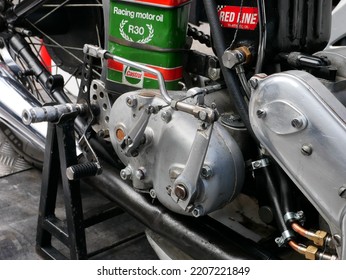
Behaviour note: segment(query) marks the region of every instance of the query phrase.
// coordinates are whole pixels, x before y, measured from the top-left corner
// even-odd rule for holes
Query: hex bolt
[[[169,123],[171,121],[172,117],[172,116],[171,112],[167,111],[163,111],[165,112],[162,112],[161,117],[164,122]]]
[[[139,180],[140,180],[140,181],[145,179],[145,172],[142,168],[138,168],[140,169],[137,169],[135,173],[135,177]]]
[[[128,96],[126,99],[126,103],[129,107],[134,108],[137,106],[137,101],[136,97],[132,96]]]
[[[302,119],[298,118],[294,118],[291,122],[291,124],[293,127],[298,129],[302,127],[303,126],[303,122]]]
[[[346,186],[344,185],[342,186],[341,186],[338,192],[339,196],[346,199]]]
[[[132,175],[132,168],[128,166],[127,167],[121,170],[120,172],[120,176],[122,180],[127,180],[131,179]]]
[[[266,115],[266,111],[262,109],[258,109],[256,112],[257,117],[260,118],[264,118]]]
[[[187,198],[187,192],[186,187],[180,184],[176,185],[174,189],[174,193],[179,199],[184,200]]]
[[[304,144],[301,148],[301,153],[305,156],[310,156],[312,153],[313,152],[313,148],[312,148],[311,144]]]
[[[197,218],[201,216],[202,216],[204,211],[202,206],[198,206],[194,208],[192,212],[192,215]]]
[[[206,165],[205,167],[204,165],[201,171],[201,177],[205,179],[209,179],[212,175],[213,177],[213,171],[210,167]]]

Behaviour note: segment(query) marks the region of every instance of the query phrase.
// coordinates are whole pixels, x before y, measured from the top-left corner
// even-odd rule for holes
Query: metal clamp
[[[280,247],[284,246],[287,242],[293,238],[294,238],[294,232],[290,230],[287,230],[281,233],[283,234],[281,236],[276,238],[275,241],[276,244]]]
[[[252,171],[253,170],[254,170],[266,167],[270,165],[270,161],[269,158],[265,158],[255,161],[251,162]]]
[[[299,222],[304,221],[304,213],[303,211],[300,211],[296,212],[288,212],[284,215],[284,219],[285,223],[289,222],[290,221],[297,221]]]

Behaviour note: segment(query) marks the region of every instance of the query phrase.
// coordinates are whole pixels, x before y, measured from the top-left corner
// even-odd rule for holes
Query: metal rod
[[[158,78],[159,88],[162,95],[167,104],[171,104],[172,100],[166,88],[165,83],[163,76],[160,71],[157,70],[139,63],[128,60],[118,56],[112,55],[112,54],[108,52],[104,54],[106,59],[111,59],[115,61],[119,62],[131,67],[134,67],[138,69],[154,75]]]

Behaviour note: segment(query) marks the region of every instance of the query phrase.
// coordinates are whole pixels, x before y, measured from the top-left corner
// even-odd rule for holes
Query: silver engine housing
[[[192,168],[185,166],[190,155],[197,155],[203,151],[191,150],[197,130],[201,122],[189,114],[174,110],[167,105],[157,92],[150,90],[139,90],[121,95],[112,106],[109,122],[110,139],[117,154],[126,167],[121,174],[123,179],[130,179],[135,189],[142,192],[149,192],[151,196],[158,199],[164,206],[177,213],[196,216],[204,215],[221,207],[233,199],[240,190],[243,184],[244,174],[244,161],[240,149],[235,141],[221,124],[214,123],[204,162],[195,162],[195,166],[202,165],[201,172],[198,176],[197,193],[188,207],[183,207],[174,199],[170,193],[171,188],[176,180],[183,180],[182,171],[190,173],[196,172],[196,168]],[[127,156],[121,145],[121,137],[117,134],[120,130],[124,136],[134,127],[143,111],[150,106],[163,106],[159,112],[151,115],[145,129],[143,142],[134,156]],[[136,101],[129,104],[128,99]]]
[[[341,191],[346,188],[346,150],[345,146],[346,132],[346,109],[330,91],[316,78],[308,73],[301,71],[289,71],[265,77],[257,76],[253,77],[253,84],[257,86],[252,93],[249,109],[251,125],[256,135],[265,148],[276,160],[320,213],[329,225],[333,235],[338,235],[342,241],[346,239],[346,192]],[[346,246],[345,240],[337,248],[345,259]]]

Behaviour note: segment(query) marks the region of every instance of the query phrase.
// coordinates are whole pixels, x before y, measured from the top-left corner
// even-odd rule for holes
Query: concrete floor
[[[17,173],[6,175],[2,174],[0,180],[0,260],[37,260],[42,258],[35,252],[35,243],[39,201],[40,197],[41,175],[41,171],[26,165],[26,170]],[[144,227],[138,222],[127,214],[122,214],[99,224],[86,229],[87,249],[89,253],[113,244],[123,239],[133,235],[138,236],[131,241],[96,255],[91,259],[125,260],[146,259],[157,259],[156,255],[150,246],[144,234]],[[107,203],[108,201],[88,186],[82,186],[83,208],[84,212],[97,206]],[[58,216],[64,216],[64,206],[61,194],[59,192],[58,196],[56,214]],[[68,251],[66,247],[57,245],[67,255]],[[12,162],[7,160],[4,162],[0,162],[0,166]]]

